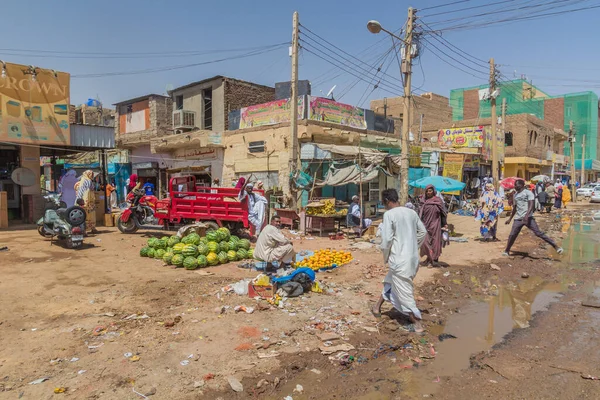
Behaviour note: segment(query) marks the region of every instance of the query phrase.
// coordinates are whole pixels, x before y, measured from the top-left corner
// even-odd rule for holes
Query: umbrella
[[[447,191],[451,191],[462,190],[467,185],[464,183],[450,178],[439,176],[429,176],[431,177],[426,177],[410,182],[410,185],[416,187],[420,188],[424,188],[430,184],[434,186],[436,190],[442,192]]]
[[[500,181],[500,185],[505,189],[513,189],[515,185],[515,181],[518,180],[524,180],[523,178],[515,177],[509,177]]]
[[[540,182],[549,181],[550,179],[548,176],[544,175],[538,175],[531,178],[532,183],[533,182]]]

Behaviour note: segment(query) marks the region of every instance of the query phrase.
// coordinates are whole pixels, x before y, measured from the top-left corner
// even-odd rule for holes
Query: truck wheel
[[[135,224],[134,217],[132,216],[131,215],[127,222],[123,222],[120,218],[117,221],[117,226],[118,228],[122,233],[129,234],[135,233],[138,229],[137,225]]]

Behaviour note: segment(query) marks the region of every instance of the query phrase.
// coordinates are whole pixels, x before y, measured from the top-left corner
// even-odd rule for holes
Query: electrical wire
[[[487,72],[480,70],[468,65],[454,57],[445,52],[436,46],[424,37],[423,39],[425,42],[447,57],[461,65],[471,70],[476,73],[480,74],[487,77]],[[449,62],[445,59],[436,54],[435,52],[429,49],[434,55],[447,64],[457,69],[474,77],[481,79],[481,76],[477,76]]]
[[[443,15],[459,12],[480,8],[492,6],[504,3],[513,2],[517,0],[504,0],[502,1],[495,2],[493,3],[480,5],[463,8],[456,9],[448,11],[441,12],[430,14],[420,15],[420,18],[426,18],[434,16]],[[422,11],[425,9],[422,9],[418,11]]]
[[[473,55],[458,47],[446,39],[440,34],[435,33],[431,36],[443,45],[460,56],[465,56],[470,59],[474,63],[487,68],[488,64],[488,61],[484,60]],[[421,21],[423,24],[431,29],[431,28],[425,21]]]
[[[71,78],[96,78],[118,76],[123,76],[144,74],[168,71],[182,69],[199,66],[217,63],[232,60],[250,57],[257,55],[263,54],[277,50],[285,46],[289,46],[289,42],[286,43],[275,45],[270,48],[259,51],[253,51],[239,55],[213,60],[190,64],[177,65],[130,71],[113,72],[103,73],[75,74],[71,75]]]
[[[471,0],[460,0],[452,2],[441,4],[439,5],[427,7],[418,10],[421,11],[422,11],[444,7],[461,3],[464,3],[469,1]]]

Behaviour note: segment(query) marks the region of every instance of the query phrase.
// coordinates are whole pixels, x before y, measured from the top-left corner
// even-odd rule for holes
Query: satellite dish
[[[167,84],[165,89],[165,93],[168,95],[170,91],[172,91],[174,88],[173,84]]]
[[[21,167],[14,170],[11,175],[11,180],[18,185],[27,187],[28,186],[33,186],[36,182],[36,177],[33,171],[29,170],[31,169]]]
[[[326,97],[332,99],[330,100],[334,100],[333,93],[334,90],[337,86],[338,85],[334,85],[328,92],[326,96]]]

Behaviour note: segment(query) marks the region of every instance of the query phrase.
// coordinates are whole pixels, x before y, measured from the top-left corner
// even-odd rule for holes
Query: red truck
[[[194,176],[171,177],[168,188],[169,194],[168,198],[159,200],[154,196],[147,196],[142,188],[137,188],[131,191],[126,198],[130,206],[120,214],[117,225],[121,233],[134,233],[139,229],[159,229],[170,230],[176,227],[202,221],[208,225],[210,230],[225,226],[233,231],[249,227],[247,199],[238,202],[238,195],[241,189],[198,186]],[[262,195],[263,191],[256,191]]]

